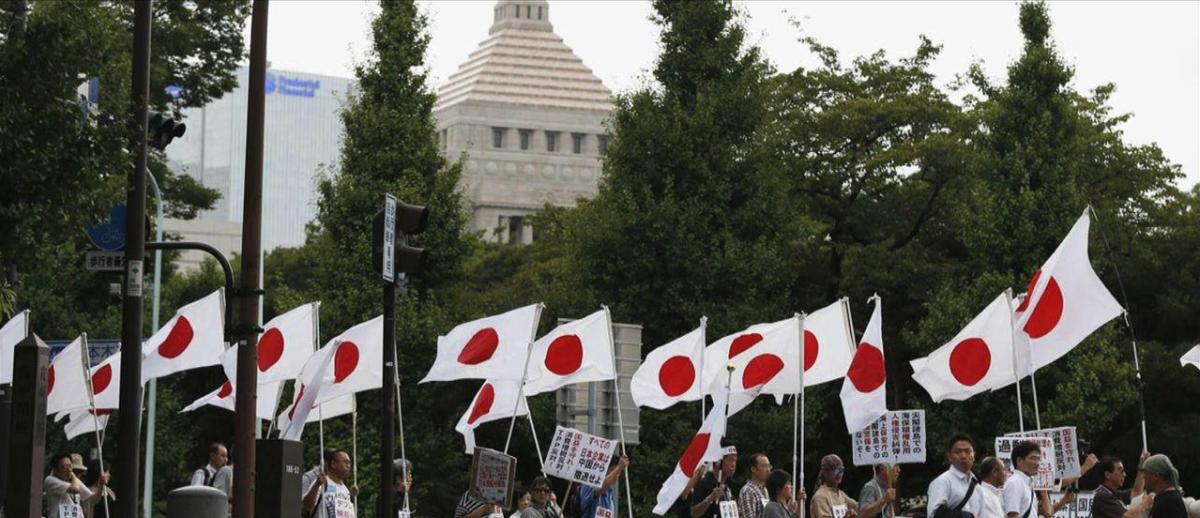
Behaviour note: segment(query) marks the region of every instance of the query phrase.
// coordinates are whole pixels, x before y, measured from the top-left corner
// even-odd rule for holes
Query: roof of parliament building
[[[507,104],[606,112],[612,111],[613,104],[611,92],[553,30],[549,17],[549,3],[545,0],[499,0],[494,9],[494,21],[488,36],[438,91],[437,111],[462,103]]]

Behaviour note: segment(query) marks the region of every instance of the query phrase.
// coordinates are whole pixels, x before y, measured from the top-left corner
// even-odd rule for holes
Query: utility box
[[[611,381],[569,385],[556,391],[556,421],[558,425],[577,429],[595,435],[619,441],[616,394]],[[639,409],[633,402],[630,391],[631,378],[641,363],[642,325],[614,323],[612,331],[614,341],[616,368],[623,422],[625,427],[624,437],[628,445],[639,444]],[[559,319],[559,326],[571,319]]]
[[[282,439],[258,439],[256,443],[256,483],[254,488],[255,516],[269,516],[292,517],[301,515],[301,507],[302,446],[301,442]]]

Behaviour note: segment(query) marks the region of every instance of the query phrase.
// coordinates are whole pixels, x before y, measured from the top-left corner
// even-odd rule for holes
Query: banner
[[[1091,509],[1094,493],[1090,491],[1077,493],[1077,498],[1074,511],[1072,511],[1071,506],[1066,506],[1055,513],[1054,518],[1090,518]],[[1051,492],[1051,502],[1060,500],[1065,494],[1061,492]]]
[[[1031,441],[1037,443],[1041,449],[1041,461],[1038,472],[1032,479],[1034,490],[1054,490],[1058,489],[1055,476],[1055,465],[1056,457],[1052,439],[1048,437],[1006,437],[995,437],[995,447],[996,457],[1004,462],[1007,469],[1011,471],[1015,470],[1011,458],[1012,449],[1018,443],[1024,441]]]
[[[908,410],[890,411],[861,431],[852,435],[853,464],[857,466],[863,466],[887,463],[895,464],[902,463],[924,463],[926,459],[926,435],[924,410]]]
[[[499,451],[476,447],[474,451],[470,472],[470,491],[476,496],[486,502],[500,505],[506,508],[512,504],[511,499],[513,485],[515,480],[515,473],[516,459]]]
[[[720,501],[719,506],[720,518],[740,518],[736,501]]]
[[[1060,427],[1047,429],[1022,432],[1015,432],[1006,434],[1007,437],[1035,437],[1039,436],[1051,438],[1056,453],[1055,474],[1057,479],[1072,478],[1077,478],[1081,476],[1081,469],[1078,452],[1078,438],[1075,427]]]
[[[616,441],[595,436],[570,428],[558,426],[545,459],[545,472],[550,475],[598,488],[602,485],[615,451]]]

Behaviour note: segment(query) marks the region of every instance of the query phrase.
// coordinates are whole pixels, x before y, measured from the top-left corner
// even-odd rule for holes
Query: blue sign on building
[[[320,80],[310,79],[303,79],[296,77],[290,77],[280,74],[268,71],[266,75],[265,94],[272,94],[277,93],[281,95],[312,98],[320,87]]]
[[[121,343],[120,339],[88,339],[88,345],[90,365],[95,366],[102,362],[110,356],[119,352]],[[50,350],[50,358],[51,360],[70,344],[74,340],[51,340],[45,342]]]

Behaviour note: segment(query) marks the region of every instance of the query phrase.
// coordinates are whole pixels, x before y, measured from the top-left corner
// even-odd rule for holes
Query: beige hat
[[[82,455],[75,453],[69,455],[72,465],[71,467],[72,471],[81,471],[86,472],[87,468],[84,464]]]

